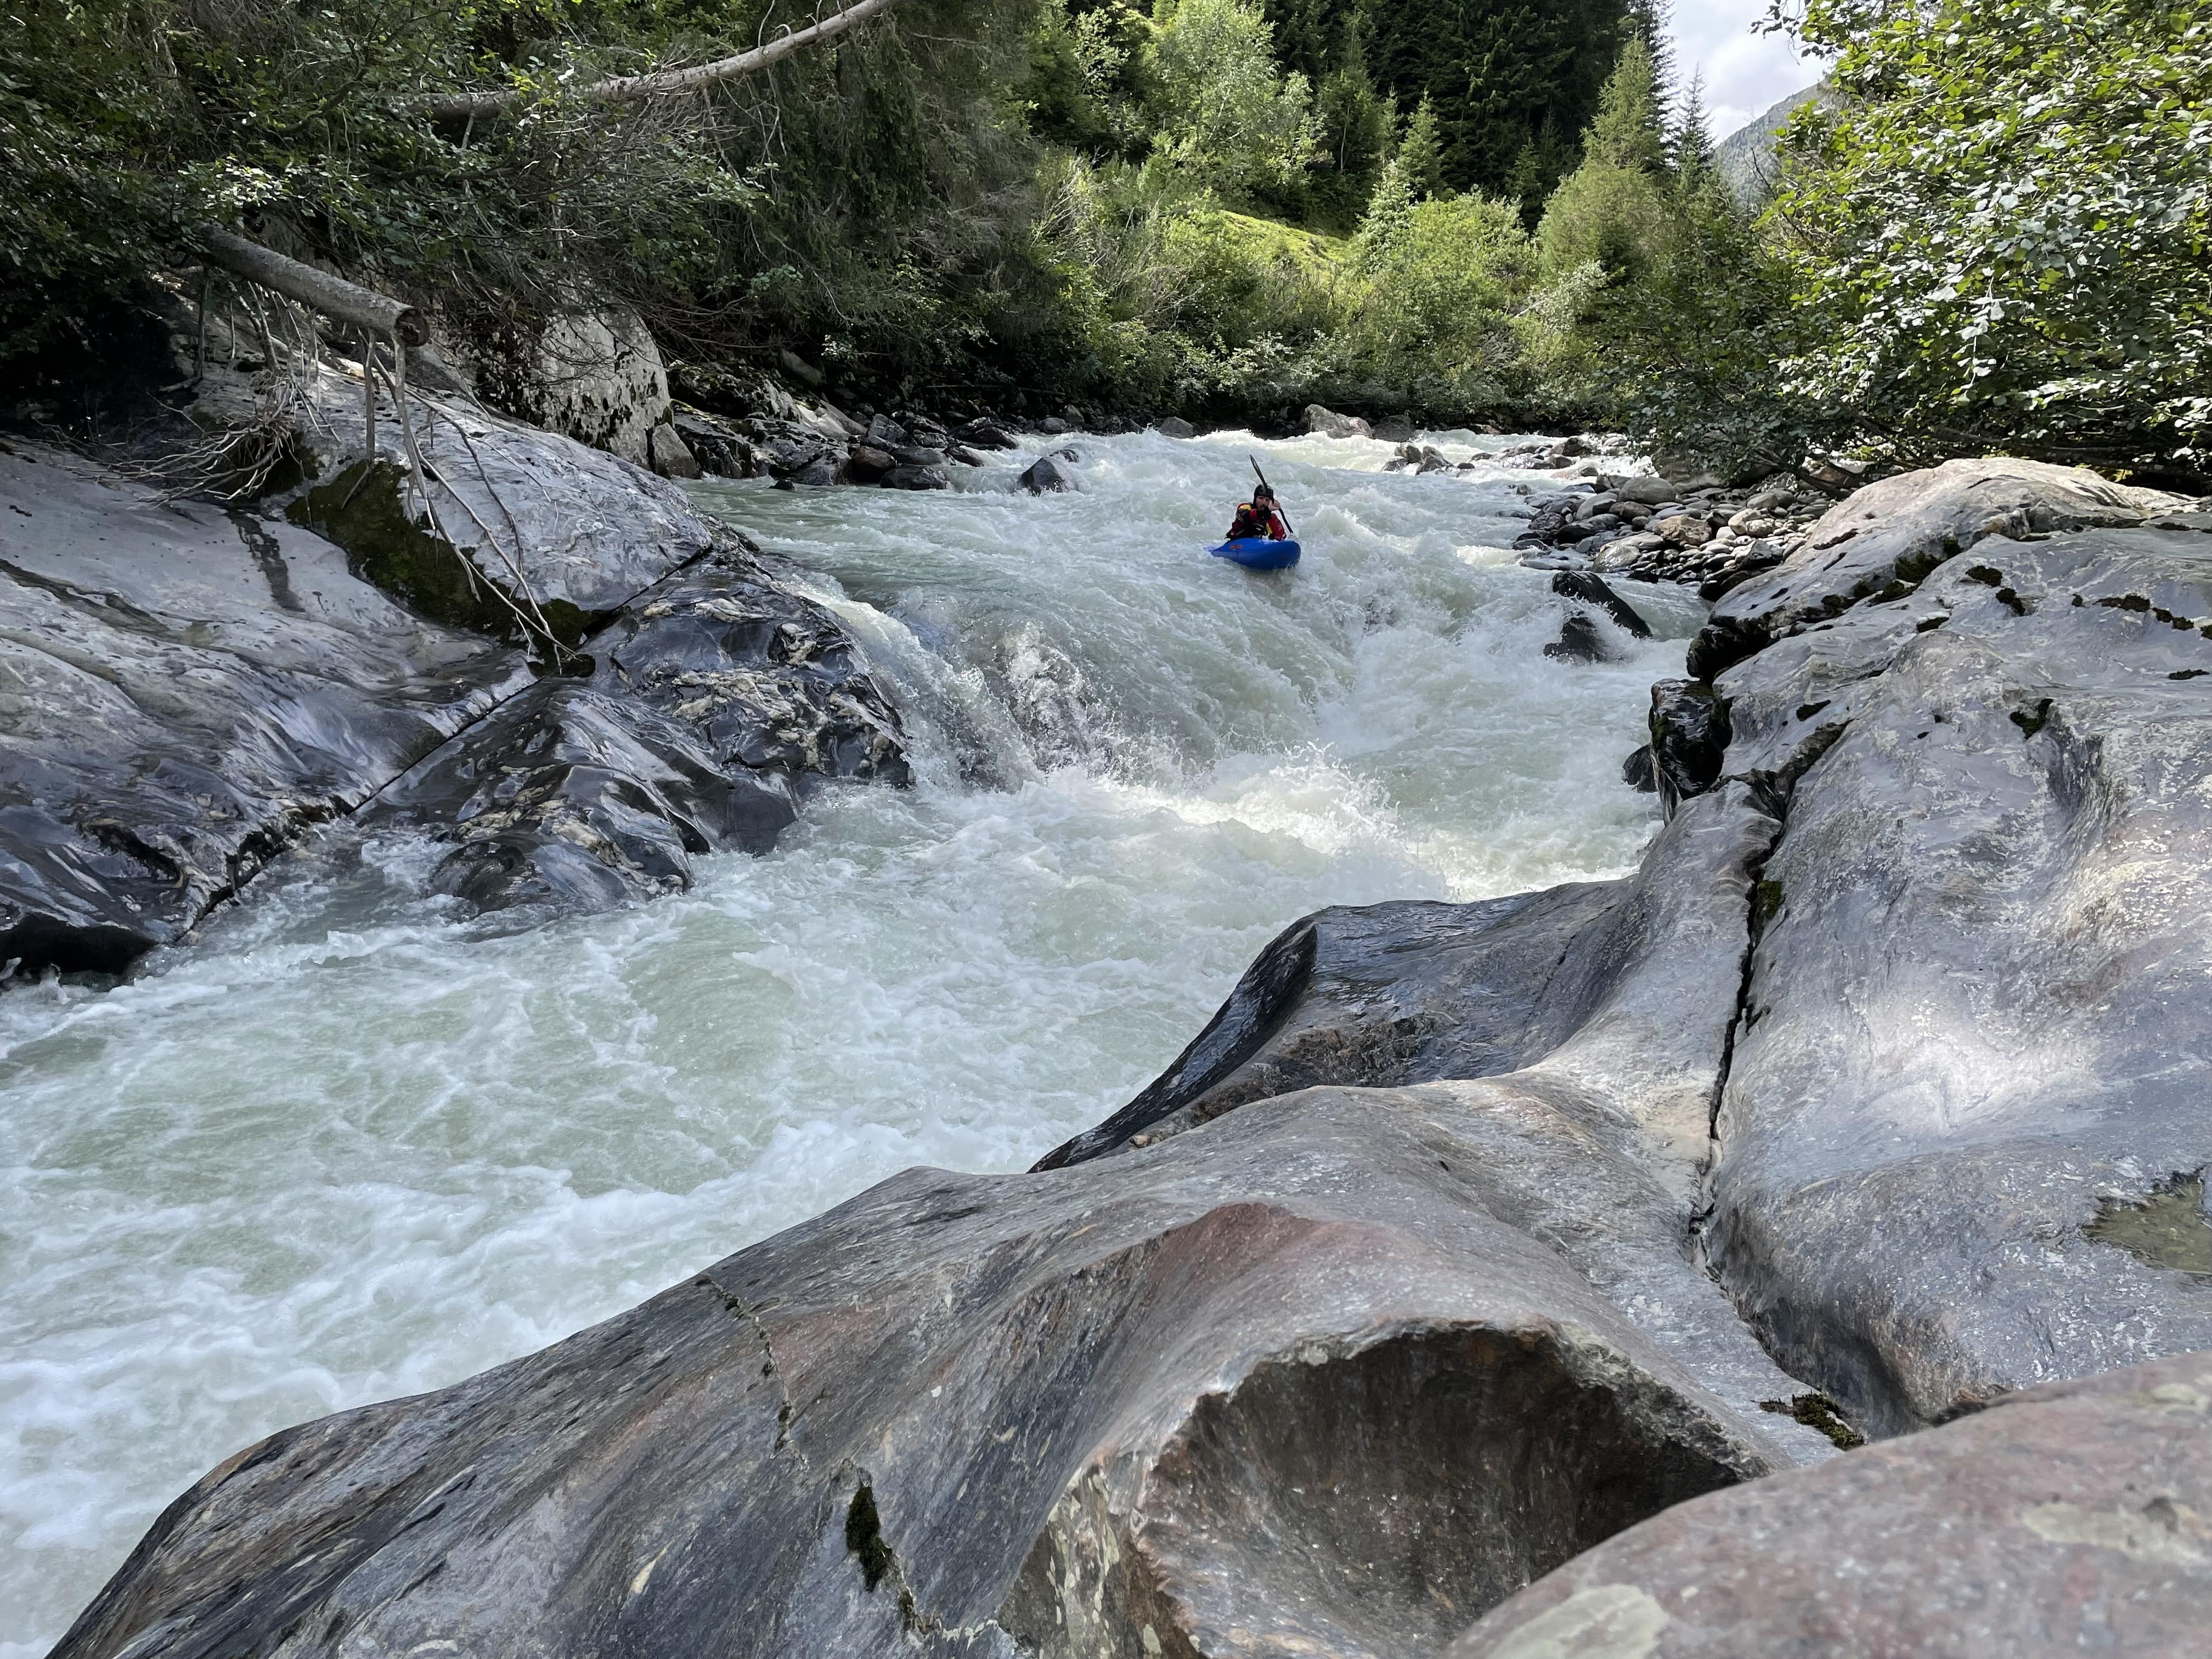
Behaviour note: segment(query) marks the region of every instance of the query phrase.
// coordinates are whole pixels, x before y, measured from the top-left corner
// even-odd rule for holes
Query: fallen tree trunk
[[[212,222],[199,227],[199,238],[211,263],[334,319],[413,347],[422,345],[428,335],[416,307],[291,258]]]
[[[854,3],[813,25],[747,52],[687,69],[652,72],[599,82],[582,88],[564,90],[563,96],[602,103],[620,103],[686,92],[743,76],[769,65],[809,45],[831,38],[889,9],[896,0],[857,0]],[[536,95],[527,89],[513,88],[438,98],[423,106],[432,117],[457,118],[497,115],[514,110]]]

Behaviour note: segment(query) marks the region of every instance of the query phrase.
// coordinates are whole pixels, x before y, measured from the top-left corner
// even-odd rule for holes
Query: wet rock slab
[[[2212,1222],[2172,1194],[2212,1161],[2204,1032],[2212,1020],[2212,535],[2136,527],[1983,537],[1887,600],[1866,600],[1765,648],[1717,682],[1732,732],[1723,774],[1788,783],[1784,830],[1759,884],[1759,938],[1717,1126],[1711,1248],[1717,1271],[1778,1358],[1881,1433],[1937,1422],[2004,1390],[2212,1345],[2212,1299],[2186,1264]],[[2173,1249],[2113,1242],[2112,1218],[2160,1203],[2176,1212]],[[1922,497],[1937,522],[1966,510]]]
[[[423,623],[353,575],[341,550],[304,530],[203,503],[173,501],[78,458],[12,440],[0,458],[0,963],[119,973],[148,948],[176,941],[308,826],[350,811],[528,678],[519,654],[483,638]]]
[[[1965,1420],[1842,1457],[1818,1469],[1786,1474],[1695,1499],[1624,1533],[1519,1594],[1449,1648],[1449,1659],[1768,1659],[1788,1654],[1874,1659],[1912,1653],[1998,1659],[2102,1652],[2179,1657],[2205,1650],[2205,1609],[2212,1604],[2212,1353],[2200,1352],[2013,1395]]]
[[[587,679],[547,678],[422,763],[379,802],[374,818],[414,824],[459,842],[434,875],[434,884],[487,909],[538,902],[592,909],[688,888],[696,857],[718,849],[767,852],[810,792],[832,781],[910,783],[899,716],[848,635],[830,613],[776,580],[745,549],[726,538],[713,557],[655,586],[582,646],[594,669]]]
[[[1615,1530],[1681,1499],[1778,1466],[1782,1457],[1538,1239],[1492,1212],[1466,1106],[1419,1096],[1328,1091],[1099,1166],[1006,1178],[914,1170],[549,1350],[447,1389],[288,1430],[222,1465],[175,1504],[56,1650],[58,1656],[406,1651],[441,1640],[480,1654],[720,1651],[741,1654],[1395,1654],[1433,1651],[1484,1608]]]

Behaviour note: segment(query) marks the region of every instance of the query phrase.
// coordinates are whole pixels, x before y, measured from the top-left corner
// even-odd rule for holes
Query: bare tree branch
[[[744,76],[771,64],[807,46],[833,37],[889,9],[897,0],[859,0],[823,21],[747,52],[690,68],[613,78],[565,91],[563,95],[598,103],[620,103],[686,92]],[[431,100],[422,106],[432,117],[459,118],[501,114],[517,108],[536,95],[527,89],[512,88]]]

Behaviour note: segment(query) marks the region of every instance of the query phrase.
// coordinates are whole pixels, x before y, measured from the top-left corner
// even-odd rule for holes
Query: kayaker
[[[1251,500],[1239,504],[1226,539],[1255,538],[1273,540],[1289,540],[1288,531],[1276,505],[1273,490],[1264,481],[1256,485]]]

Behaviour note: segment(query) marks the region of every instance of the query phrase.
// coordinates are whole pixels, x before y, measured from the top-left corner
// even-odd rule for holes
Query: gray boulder
[[[1139,1147],[1125,1115],[1047,1170],[1006,1177],[911,1171],[554,1348],[447,1389],[292,1429],[220,1466],[174,1506],[57,1649],[60,1659],[142,1651],[383,1652],[452,1639],[477,1652],[682,1651],[1088,1655],[1374,1654],[1436,1650],[1472,1617],[1617,1530],[1696,1494],[1832,1451],[1826,1437],[1760,1405],[1802,1392],[1760,1352],[1688,1249],[1759,862],[1777,827],[1750,792],[1730,784],[1692,801],[1665,826],[1636,878],[1488,905],[1328,913],[1275,949],[1149,1100],[1169,1115],[1206,1102],[1213,1117]],[[1349,1056],[1334,1073],[1396,1085],[1271,1091],[1324,1072],[1332,1048]],[[1229,1099],[1241,1069],[1257,1098]]]
[[[2087,471],[2004,459],[1948,462],[1932,469],[1897,475],[1857,490],[1814,524],[1797,551],[1760,579],[1730,591],[1691,647],[1688,665],[1692,677],[1709,680],[1766,645],[1838,614],[1864,599],[1894,598],[1909,592],[1934,568],[1990,535],[2045,534],[2063,529],[2131,525],[2190,505],[2182,498],[2111,483]]]
[[[1531,1577],[1672,1503],[1776,1467],[1776,1455],[1538,1240],[1489,1211],[1484,1149],[1452,1103],[1340,1093],[1221,1124],[1194,1142],[1044,1176],[977,1177],[915,1170],[548,1350],[446,1389],[290,1429],[223,1462],[181,1498],[55,1649],[56,1659],[124,1654],[406,1652],[445,1639],[479,1654],[649,1653],[1223,1656],[1255,1650],[1358,1655],[1430,1650]]]
[[[1067,477],[1050,457],[1041,457],[1022,473],[1018,481],[1018,487],[1033,495],[1064,491],[1073,487]]]
[[[1873,564],[1796,566],[1802,589],[1769,581],[1737,617],[1777,626],[1879,575],[1885,586],[1739,664],[1714,685],[1731,725],[1723,775],[1766,779],[1787,828],[1760,879],[1759,933],[1720,1114],[1710,1248],[1722,1279],[1781,1360],[1881,1432],[1937,1422],[2010,1389],[2212,1344],[2212,1305],[2193,1271],[2209,1227],[2193,1177],[2212,1164],[2212,1121],[2206,1119],[2212,834],[2200,781],[2212,766],[2212,712],[2198,679],[2212,669],[2212,537],[2184,530],[2118,529],[1975,535],[1971,549],[1941,558],[1941,538],[2024,482],[2011,465],[1875,484],[1853,501],[1905,497],[1911,532],[1841,510]],[[2109,514],[2091,487],[2045,475],[2025,486]]]
[[[1372,435],[1372,429],[1368,422],[1360,417],[1340,415],[1316,404],[1306,408],[1307,429],[1310,433],[1333,438],[1368,437]]]
[[[910,783],[899,718],[854,643],[833,616],[779,584],[734,545],[643,595],[585,645],[596,665],[588,682],[548,678],[428,757],[379,800],[374,817],[416,824],[459,843],[434,873],[434,884],[488,910],[536,902],[591,910],[689,887],[695,856],[721,848],[767,852],[810,791],[831,780]]]
[[[521,656],[492,641],[422,622],[349,571],[347,556],[325,539],[283,522],[161,497],[86,460],[13,440],[0,460],[0,964],[118,973],[152,946],[176,942],[308,827],[350,811],[529,678]]]
[[[1549,586],[1553,592],[1606,616],[1609,621],[1633,638],[1641,640],[1652,638],[1651,629],[1641,615],[1600,578],[1588,573],[1562,573],[1553,574]]]
[[[412,481],[396,410],[383,403],[374,455],[366,447],[359,384],[327,369],[313,383],[313,414],[299,422],[295,441],[307,478],[259,504],[343,547],[360,574],[428,617],[470,627],[505,627],[511,613],[485,597],[486,586],[529,593],[564,621],[572,640],[587,623],[713,547],[715,535],[678,486],[611,455],[445,398],[425,398],[416,406],[416,447],[428,472]],[[218,385],[204,395],[194,414],[210,423],[246,422],[252,412],[246,388]],[[459,567],[464,557],[476,572],[472,580]]]
[[[1412,421],[1405,415],[1395,415],[1384,417],[1372,423],[1372,435],[1381,441],[1401,445],[1410,443],[1415,439],[1417,429]]]
[[[1177,416],[1169,416],[1153,423],[1153,429],[1164,436],[1176,439],[1189,439],[1196,436],[1196,429],[1191,423]]]
[[[1522,1591],[1450,1645],[1447,1659],[1638,1656],[1639,1659],[1764,1659],[1800,1654],[1857,1659],[1915,1654],[2017,1659],[2098,1652],[2179,1656],[2203,1650],[2205,1607],[2212,1603],[2212,1353],[2200,1352],[2009,1396],[1966,1419],[1836,1460],[1698,1498],[1628,1530]]]

